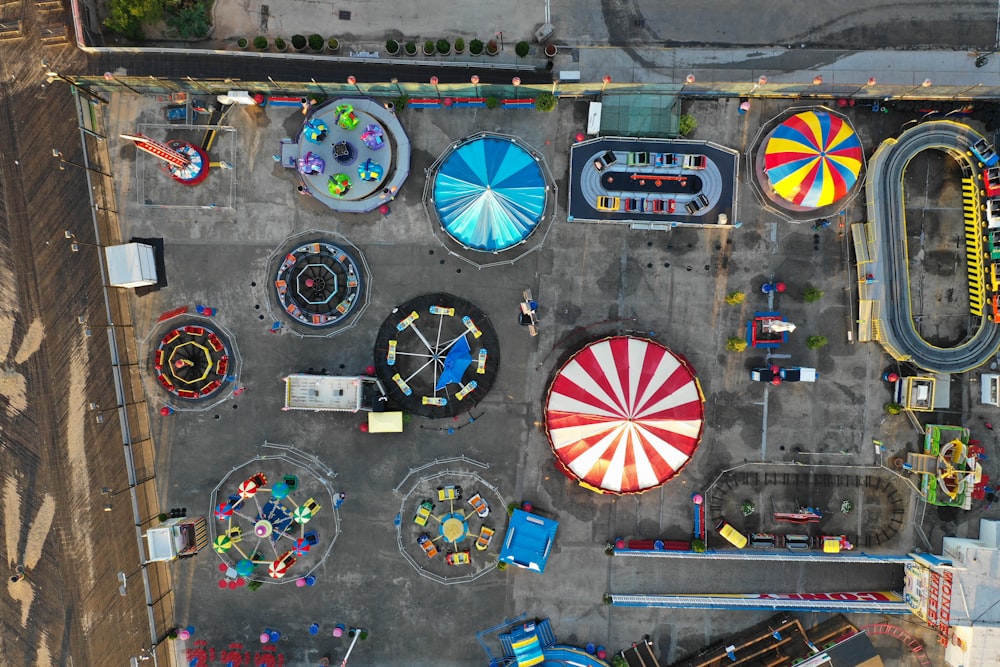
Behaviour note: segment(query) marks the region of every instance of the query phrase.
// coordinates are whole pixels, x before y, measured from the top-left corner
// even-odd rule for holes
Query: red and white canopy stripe
[[[620,335],[594,342],[575,354],[558,372],[549,389],[545,413],[546,428],[551,447],[563,469],[593,491],[620,494],[639,493],[661,485],[679,472],[693,455],[699,443],[703,427],[704,401],[697,379],[686,361],[655,341]]]

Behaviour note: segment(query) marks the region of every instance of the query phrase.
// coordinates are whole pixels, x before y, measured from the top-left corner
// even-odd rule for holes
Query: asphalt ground
[[[234,333],[244,361],[243,394],[208,411],[153,418],[161,505],[209,512],[209,493],[230,470],[261,453],[264,440],[296,446],[332,467],[348,500],[339,510],[340,532],[314,588],[269,584],[257,591],[218,589],[218,559],[211,551],[172,566],[177,623],[197,626],[196,639],[220,650],[234,642],[252,648],[263,627],[279,628],[285,664],[308,665],[326,652],[340,659],[347,645],[328,634],[335,622],[368,626],[372,637],[350,657],[359,664],[391,665],[433,660],[450,666],[480,663],[484,658],[474,633],[521,614],[551,618],[560,640],[621,647],[649,632],[669,663],[729,629],[759,622],[767,613],[671,612],[605,607],[600,597],[609,590],[639,592],[650,586],[640,574],[615,568],[602,547],[613,536],[683,539],[690,530],[690,492],[706,488],[722,470],[745,461],[873,464],[872,437],[915,450],[917,441],[903,419],[886,420],[880,409],[889,392],[877,379],[889,362],[879,348],[847,343],[850,285],[844,231],[835,226],[821,233],[773,218],[741,188],[740,229],[683,230],[660,234],[565,222],[565,186],[571,137],[585,123],[586,105],[563,102],[554,114],[478,110],[405,111],[400,117],[415,147],[411,175],[388,215],[339,216],[295,192],[294,180],[270,158],[281,138],[293,135],[302,116],[295,108],[237,109],[225,121],[235,127],[237,208],[150,208],[135,200],[135,151],[110,138],[126,236],[164,237],[169,288],[133,299],[138,338],[147,337],[159,312],[196,302],[218,308],[217,320]],[[691,464],[670,484],[642,496],[615,498],[584,491],[555,470],[540,422],[545,388],[560,360],[594,337],[627,332],[651,335],[692,362],[706,395],[706,435]],[[352,374],[370,363],[376,329],[397,303],[431,291],[449,291],[472,301],[492,319],[500,337],[503,363],[492,391],[474,412],[475,422],[412,420],[402,434],[362,435],[359,415],[282,413],[282,375],[311,368]],[[557,221],[541,249],[511,265],[480,270],[447,254],[437,241],[421,204],[423,170],[453,141],[482,129],[515,133],[542,153],[559,186]],[[488,572],[474,582],[445,585],[421,575],[400,553],[394,521],[403,501],[393,490],[417,467],[462,455],[489,465],[480,475],[509,501],[531,501],[539,512],[561,521],[555,548],[544,575],[514,570]],[[344,234],[362,250],[372,271],[371,305],[355,328],[328,339],[270,334],[268,256],[290,236],[308,229]],[[773,276],[790,284],[775,306],[800,327],[780,353],[820,371],[820,382],[772,387],[748,381],[747,370],[763,361],[762,353],[727,354],[726,338],[740,335],[747,317],[768,305],[758,286]],[[735,102],[695,102],[687,108],[701,123],[695,134],[744,151],[761,122],[783,109],[779,102],[763,101],[744,117],[736,113]],[[672,560],[658,582],[685,581],[684,589],[756,589],[753,571],[731,560],[685,569]],[[111,136],[160,117],[163,103],[151,97],[115,96],[110,109]],[[758,579],[786,590],[841,589],[837,568],[806,569],[792,579]],[[867,150],[907,119],[850,109]],[[539,303],[541,334],[533,339],[516,322],[516,306],[523,289],[531,287]],[[831,344],[818,353],[805,349],[805,335],[825,333]],[[939,531],[965,531],[963,519],[932,517]],[[818,304],[803,303],[801,289],[816,284],[827,293]],[[876,570],[861,583],[894,587],[897,577]],[[722,297],[735,288],[748,293],[743,306],[727,306]],[[912,530],[905,530],[893,552],[918,545]],[[416,476],[474,466],[443,462]],[[165,179],[158,186],[183,202],[185,192]],[[862,210],[852,204],[844,218],[859,219]],[[323,628],[316,638],[306,630],[313,621]]]

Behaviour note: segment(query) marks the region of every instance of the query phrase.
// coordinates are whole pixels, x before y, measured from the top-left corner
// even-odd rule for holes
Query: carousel
[[[375,368],[389,398],[406,412],[432,418],[452,417],[469,410],[485,397],[495,380],[500,365],[500,348],[496,332],[488,316],[467,300],[450,294],[439,293],[419,296],[395,308],[379,329],[375,347]]]
[[[197,321],[187,321],[167,331],[161,338],[153,353],[153,368],[160,387],[172,397],[186,401],[200,401],[217,395],[227,383],[235,381],[235,370],[228,336],[207,322]]]

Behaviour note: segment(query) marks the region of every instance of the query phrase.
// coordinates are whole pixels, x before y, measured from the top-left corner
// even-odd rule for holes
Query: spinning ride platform
[[[324,239],[296,245],[286,253],[276,271],[273,283],[278,301],[285,314],[296,322],[309,327],[328,327],[335,326],[351,316],[356,306],[362,302],[366,287],[367,276],[361,261],[354,258],[361,253],[354,246],[340,245]]]
[[[374,353],[376,372],[390,399],[406,412],[432,418],[452,417],[469,410],[485,397],[494,382],[500,363],[500,350],[497,335],[488,316],[467,300],[450,294],[438,293],[419,296],[397,307],[383,323],[378,332]]]
[[[152,352],[153,371],[160,388],[172,398],[184,402],[198,402],[210,399],[221,393],[227,385],[236,379],[236,365],[229,336],[210,321],[192,319],[174,323],[163,332]]]

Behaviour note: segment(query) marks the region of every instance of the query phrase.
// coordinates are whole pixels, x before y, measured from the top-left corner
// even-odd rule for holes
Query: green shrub
[[[727,339],[726,347],[727,351],[736,352],[743,352],[747,347],[747,343],[744,339],[736,337],[731,337]]]
[[[484,47],[484,43],[478,39],[472,39],[469,44],[469,50],[472,55],[480,55],[482,52]]]
[[[283,50],[287,48],[287,44],[285,40],[281,37],[277,37],[274,41],[274,46],[279,50]]]
[[[502,571],[503,570],[507,569],[508,563],[505,561],[498,561],[497,564],[497,569]]]
[[[244,49],[248,47],[249,43],[249,41],[246,37],[242,37],[237,40],[237,45],[240,49]]]
[[[445,39],[439,39],[436,44],[437,51],[442,55],[446,55],[450,53],[451,47],[450,43]]]
[[[404,47],[404,51],[411,56],[416,54],[417,49],[416,45],[412,42],[407,42]]]
[[[246,586],[247,590],[251,591],[255,591],[259,589],[263,585],[261,581],[253,580],[248,582],[247,582]]]
[[[398,53],[400,46],[396,40],[390,39],[386,41],[386,51],[391,54]]]
[[[330,51],[337,51],[339,48],[339,40],[334,37],[329,37],[327,41],[327,45]]]
[[[738,305],[742,304],[745,300],[745,293],[741,291],[734,291],[727,294],[725,298],[725,302],[729,305]]]
[[[291,43],[293,47],[298,50],[304,49],[306,47],[307,43],[306,37],[300,34],[295,34],[291,39]]]
[[[517,43],[515,47],[515,52],[518,57],[524,58],[529,54],[530,50],[530,45],[527,41],[522,41]]]
[[[808,336],[806,343],[808,349],[812,350],[816,350],[820,349],[828,344],[828,339],[826,336],[818,335]]]
[[[820,300],[824,296],[824,292],[816,287],[810,286],[803,291],[803,298],[806,303],[812,303]]]
[[[883,405],[883,407],[885,412],[890,415],[897,415],[901,413],[903,408],[901,404],[894,402],[890,402]]]
[[[535,97],[535,109],[541,112],[550,112],[556,107],[558,100],[551,92],[542,92]]]
[[[463,38],[460,37],[455,39],[454,48],[456,52],[461,53],[465,50],[465,42]]]
[[[153,23],[159,20],[163,14],[163,5],[162,0],[109,0],[107,7],[107,16],[104,23],[108,28],[130,39],[142,40],[143,36],[142,23]]]
[[[435,43],[431,40],[427,40],[424,45],[423,49],[424,55],[433,55],[435,52]]]
[[[166,19],[166,24],[175,30],[178,36],[185,39],[200,39],[206,37],[211,29],[204,5],[199,2],[182,6],[178,11],[169,13]]]
[[[324,43],[324,39],[318,34],[311,34],[308,38],[308,42],[309,48],[315,51],[320,51],[323,47]]]
[[[750,501],[748,500],[741,503],[740,510],[743,516],[746,517],[752,516],[756,511],[756,506]]]
[[[703,540],[699,539],[696,539],[691,542],[691,550],[697,553],[704,553],[706,549],[706,546]]]
[[[269,43],[268,39],[263,36],[256,36],[253,41],[254,48],[258,50],[263,50],[267,48]]]
[[[499,99],[495,96],[490,95],[486,99],[486,107],[489,109],[496,109],[499,105]]]
[[[697,121],[693,116],[686,114],[682,114],[679,119],[679,126],[678,130],[681,136],[685,136],[693,132],[697,127]]]

